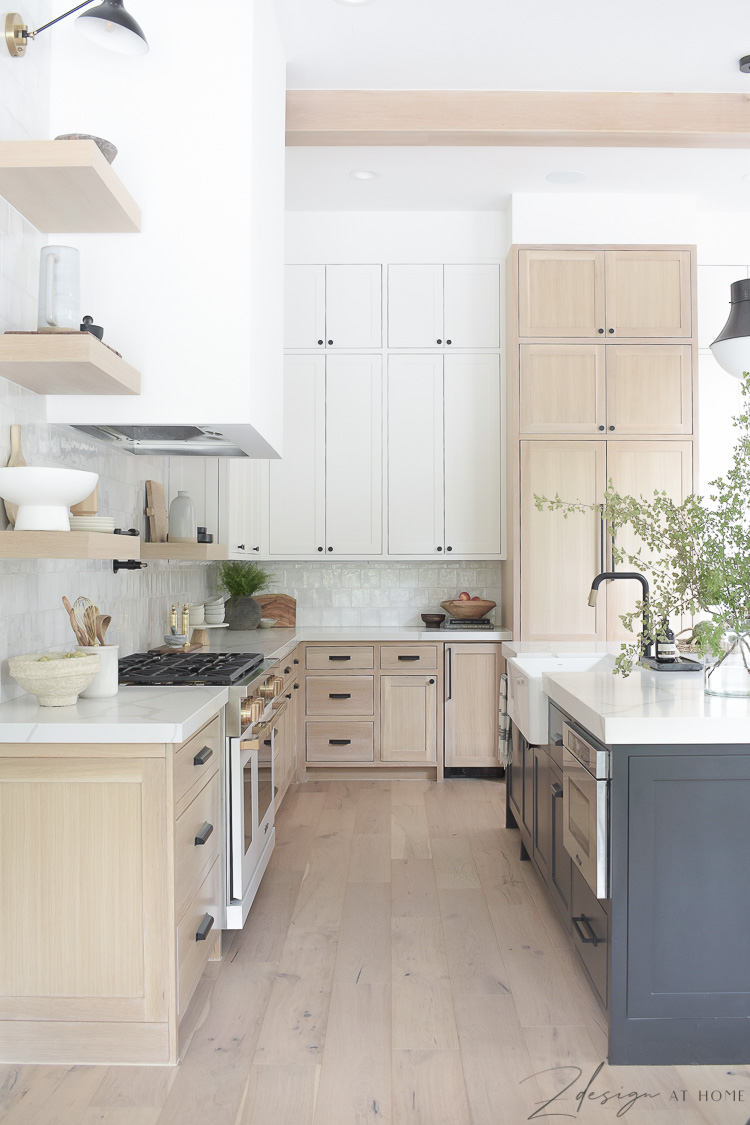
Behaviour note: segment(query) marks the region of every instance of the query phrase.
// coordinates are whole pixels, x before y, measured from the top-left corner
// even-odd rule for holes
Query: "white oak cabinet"
[[[566,517],[561,512],[537,511],[534,496],[554,497],[557,493],[565,500],[595,505],[601,502],[609,478],[617,490],[627,495],[652,497],[655,490],[663,490],[678,503],[689,494],[692,484],[692,442],[683,441],[530,441],[521,441],[521,549],[524,565],[521,574],[521,628],[523,640],[618,640],[632,637],[621,624],[619,615],[631,611],[642,593],[636,583],[614,582],[600,588],[595,608],[588,605],[589,586],[596,574],[612,565],[605,529],[595,509]],[[630,550],[636,545],[631,533],[625,528],[619,534],[617,545]]]
[[[285,383],[284,458],[269,463],[269,529],[268,552],[271,558],[358,555],[379,555],[382,551],[382,381],[380,356],[287,356]]]
[[[693,387],[692,350],[689,345],[655,344],[623,344],[611,345],[552,343],[520,344],[519,355],[519,433],[524,434],[591,434],[664,435],[693,433]]]
[[[437,675],[381,675],[380,680],[380,758],[382,762],[435,763],[437,755],[438,698]]]
[[[432,558],[440,556],[488,558],[501,554],[501,390],[498,357],[458,354],[445,355],[393,355],[389,356],[387,424],[388,554]]]
[[[690,337],[692,332],[690,251],[683,249],[540,249],[522,249],[519,254],[518,295],[518,333],[521,338],[538,337],[673,338]]]
[[[285,347],[292,350],[359,349],[379,348],[382,344],[382,269],[379,264],[331,265],[289,265],[286,269],[285,298]]]
[[[499,721],[498,717],[500,678],[506,666],[499,644],[475,642],[445,644],[444,682],[445,686],[445,767],[490,767],[498,765]]]
[[[388,344],[395,348],[498,348],[500,343],[499,266],[487,264],[452,264],[440,265],[396,264],[388,266]]]

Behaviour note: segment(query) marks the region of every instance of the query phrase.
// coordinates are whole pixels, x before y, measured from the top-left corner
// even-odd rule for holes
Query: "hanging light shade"
[[[742,279],[730,284],[730,298],[731,304],[729,316],[720,334],[710,346],[713,355],[722,368],[737,378],[742,378],[744,373],[750,371],[750,279]]]
[[[123,0],[104,0],[100,4],[77,17],[75,21],[77,28],[91,40],[105,47],[123,54],[142,55],[149,51],[149,45],[139,24],[125,9]]]

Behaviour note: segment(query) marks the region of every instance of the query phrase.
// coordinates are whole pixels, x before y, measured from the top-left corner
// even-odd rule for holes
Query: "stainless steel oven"
[[[563,723],[563,843],[586,882],[599,899],[609,898],[609,792],[611,767],[610,752],[589,742],[567,723]]]

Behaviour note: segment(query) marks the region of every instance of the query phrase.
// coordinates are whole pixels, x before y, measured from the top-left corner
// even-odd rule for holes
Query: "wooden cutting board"
[[[263,608],[263,617],[275,619],[277,628],[296,626],[296,599],[284,594],[272,594],[268,595],[256,595],[255,599]]]
[[[149,532],[149,542],[154,543],[167,543],[167,530],[168,524],[166,503],[164,493],[163,485],[159,482],[151,480],[146,480],[146,507],[145,511],[148,518]]]
[[[21,425],[11,425],[10,429],[11,447],[11,452],[7,467],[25,467],[26,463],[21,450]],[[17,506],[11,504],[7,501],[4,501],[4,505],[7,519],[11,525],[15,525],[15,521],[17,512]]]

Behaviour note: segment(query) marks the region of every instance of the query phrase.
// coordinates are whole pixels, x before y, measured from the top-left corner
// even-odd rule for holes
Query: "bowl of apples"
[[[478,596],[472,596],[467,592],[463,590],[455,600],[441,602],[441,606],[451,617],[468,619],[472,620],[485,617],[497,605],[494,601],[482,599]]]

